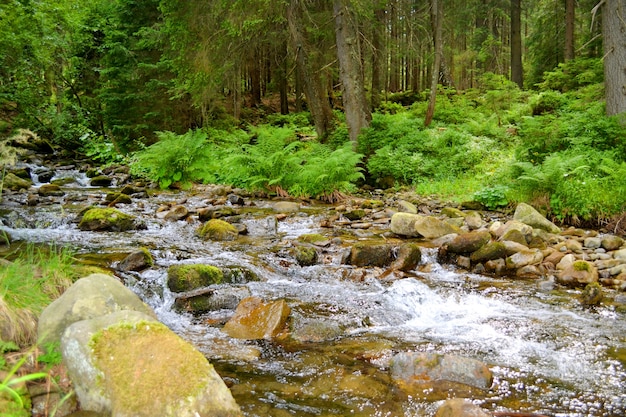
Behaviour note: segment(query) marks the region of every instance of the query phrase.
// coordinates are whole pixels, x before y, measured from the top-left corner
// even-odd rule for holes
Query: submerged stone
[[[233,338],[253,340],[261,339],[274,338],[284,329],[291,310],[284,300],[280,300],[266,303],[257,297],[248,297],[241,301],[237,307],[234,316],[223,326],[223,331]]]
[[[411,395],[424,396],[427,391],[429,398],[446,397],[450,391],[461,394],[467,391],[463,387],[485,390],[490,388],[493,380],[492,373],[484,363],[473,359],[458,356],[421,352],[402,352],[392,357],[390,365],[390,371],[393,381],[402,389]]]
[[[421,261],[422,254],[420,246],[414,243],[407,243],[400,246],[397,250],[396,258],[391,265],[391,269],[402,271],[409,271],[414,269],[418,266]]]

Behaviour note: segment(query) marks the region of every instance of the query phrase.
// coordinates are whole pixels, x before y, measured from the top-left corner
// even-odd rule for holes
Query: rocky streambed
[[[156,312],[158,319],[201,351],[214,365],[246,416],[333,416],[354,415],[401,416],[434,415],[447,398],[469,398],[486,413],[503,415],[514,412],[569,416],[626,414],[626,323],[626,248],[623,237],[589,230],[559,228],[524,204],[509,214],[462,209],[412,195],[377,192],[350,198],[338,205],[325,205],[310,201],[275,201],[218,186],[200,186],[190,192],[161,192],[131,182],[123,169],[92,182],[78,169],[69,166],[53,169],[52,175],[5,193],[0,208],[1,227],[17,242],[53,243],[75,247],[78,259],[109,269]]]

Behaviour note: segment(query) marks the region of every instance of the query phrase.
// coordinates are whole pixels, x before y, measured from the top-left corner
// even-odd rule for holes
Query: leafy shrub
[[[201,130],[191,130],[181,136],[171,132],[157,132],[158,142],[135,154],[131,166],[131,172],[137,175],[143,176],[158,183],[161,188],[167,188],[174,182],[180,183],[182,188],[189,188],[193,181],[204,180],[213,174],[206,162],[212,158],[213,148],[207,141],[207,133]]]
[[[531,98],[530,102],[533,116],[541,115],[549,113],[553,113],[560,109],[565,103],[565,98],[560,92],[556,91],[545,91]]]
[[[577,58],[560,64],[554,70],[545,72],[543,76],[543,81],[537,85],[542,90],[556,90],[562,92],[574,90],[583,86],[601,83],[604,79],[603,66],[602,61],[597,58]]]
[[[507,206],[509,202],[506,195],[508,188],[503,186],[496,186],[494,187],[488,187],[481,190],[477,192],[473,195],[474,200],[480,203],[488,209],[492,210],[503,207]]]

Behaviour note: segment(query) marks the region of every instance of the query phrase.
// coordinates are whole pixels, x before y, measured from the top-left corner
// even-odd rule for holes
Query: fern
[[[183,189],[190,188],[193,181],[206,180],[214,174],[207,161],[212,160],[213,148],[207,141],[207,133],[201,130],[191,130],[181,136],[171,132],[157,132],[158,142],[135,154],[131,166],[131,172],[137,175],[143,176],[158,183],[161,188],[167,188],[177,181]]]

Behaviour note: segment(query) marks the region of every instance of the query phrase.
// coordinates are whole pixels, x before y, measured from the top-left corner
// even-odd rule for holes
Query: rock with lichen
[[[121,311],[111,314],[77,322],[67,328],[61,340],[61,349],[67,369],[82,410],[86,410],[121,417],[161,416],[166,417],[240,417],[242,413],[224,382],[202,354],[168,328],[151,317],[135,311]]]
[[[218,284],[222,283],[224,279],[224,275],[220,269],[215,266],[206,264],[177,264],[169,267],[167,274],[167,284],[169,289],[173,292],[177,293],[189,291],[214,284]]]

